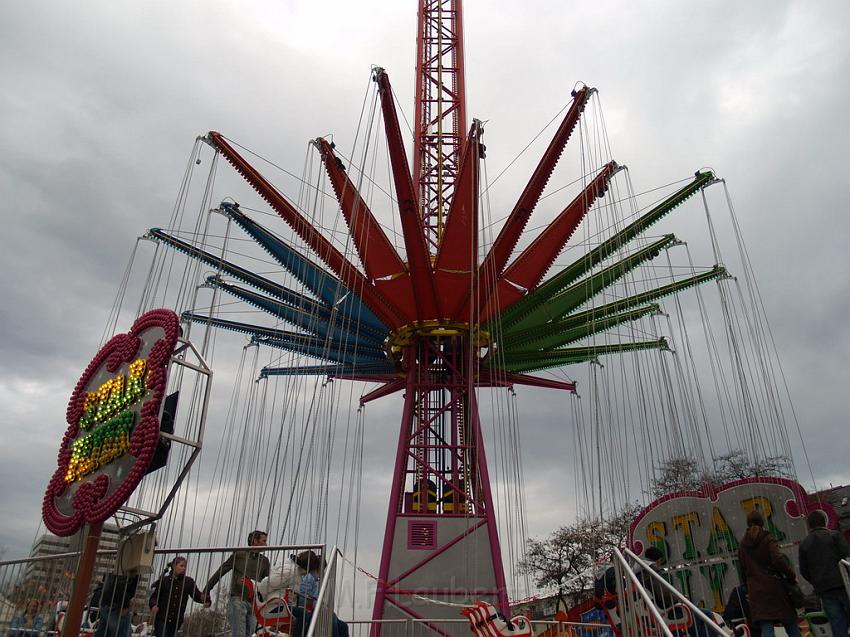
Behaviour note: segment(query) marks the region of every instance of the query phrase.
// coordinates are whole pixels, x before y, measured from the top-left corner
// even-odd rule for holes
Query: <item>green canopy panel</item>
[[[608,354],[653,349],[666,349],[669,345],[664,337],[658,340],[583,347],[561,348],[545,352],[523,352],[503,356],[504,360],[500,366],[504,370],[512,372],[525,372],[542,370],[595,360],[599,356]]]
[[[498,338],[504,349],[530,349],[517,344],[531,344],[555,334],[583,327],[588,324],[644,304],[649,303],[691,287],[727,276],[726,268],[718,265],[709,270],[675,282],[571,315],[556,321],[550,321],[523,329],[517,327],[509,328]],[[542,350],[542,345],[536,347]]]
[[[628,243],[700,190],[714,181],[715,177],[711,171],[696,173],[694,181],[675,192],[638,219],[554,276],[543,283],[513,305],[502,312],[498,320],[503,327],[516,322],[547,300],[558,294],[587,273],[594,267],[620,250]]]

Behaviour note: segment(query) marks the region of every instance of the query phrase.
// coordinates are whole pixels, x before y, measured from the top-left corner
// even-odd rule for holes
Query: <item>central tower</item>
[[[478,375],[478,352],[486,343],[486,335],[470,332],[467,324],[418,327],[398,343],[396,351],[406,375],[404,382],[404,407],[397,449],[374,614],[375,619],[417,618],[426,620],[453,616],[440,601],[457,604],[480,598],[506,609],[507,599],[498,536],[473,379]],[[466,634],[469,627],[430,623],[430,628],[451,634],[460,629]],[[376,625],[373,634],[380,634],[380,627]]]
[[[475,393],[478,363],[489,341],[476,327],[477,317],[467,300],[477,269],[478,166],[481,130],[477,121],[469,133],[463,185],[458,189],[466,129],[466,113],[461,0],[420,0],[418,5],[415,123],[412,169],[414,193],[426,244],[425,248],[440,294],[434,321],[418,321],[392,333],[391,349],[404,373],[404,407],[397,448],[373,619],[414,618],[428,620],[447,616],[446,607],[427,600],[460,603],[482,598],[507,611],[505,580]],[[442,244],[452,203],[466,226],[451,247]],[[431,629],[450,634],[459,627],[429,622]],[[450,283],[454,291],[448,295],[442,283]],[[459,316],[460,305],[467,305],[466,315]],[[373,635],[380,634],[380,625],[374,626]]]

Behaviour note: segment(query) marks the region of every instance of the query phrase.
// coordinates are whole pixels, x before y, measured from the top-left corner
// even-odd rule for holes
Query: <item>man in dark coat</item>
[[[130,619],[130,606],[138,585],[139,575],[122,575],[108,574],[103,583],[98,585],[93,596],[91,606],[99,607],[99,620],[94,633],[94,637],[129,637],[131,630]]]
[[[839,561],[850,556],[850,546],[841,534],[826,528],[826,515],[820,510],[814,510],[808,517],[809,534],[799,546],[799,562],[801,575],[813,585],[815,591],[822,601],[823,609],[829,620],[833,635],[847,635],[850,618],[850,601],[841,575]]]
[[[802,637],[797,621],[797,615],[787,595],[782,580],[778,576],[784,576],[788,581],[796,582],[796,576],[788,560],[780,551],[777,540],[764,527],[764,520],[760,512],[752,511],[747,518],[748,528],[739,547],[738,555],[742,574],[748,591],[752,621],[760,625],[762,637],[774,637],[774,622],[780,622],[790,637]]]
[[[237,550],[211,575],[205,587],[206,595],[217,584],[221,577],[231,570],[233,571],[228,604],[228,618],[231,629],[231,637],[250,637],[254,630],[255,624],[251,602],[249,600],[248,592],[243,583],[243,578],[259,581],[270,574],[270,564],[268,559],[257,550],[248,551],[244,550]],[[259,547],[267,545],[267,534],[262,531],[252,531],[248,537],[248,547]]]
[[[174,558],[169,566],[169,570],[158,580],[153,584],[149,604],[154,616],[155,636],[160,637],[174,637],[182,624],[189,597],[193,598],[197,602],[210,606],[209,597],[199,589],[193,579],[185,574],[187,562],[185,557],[179,556]]]

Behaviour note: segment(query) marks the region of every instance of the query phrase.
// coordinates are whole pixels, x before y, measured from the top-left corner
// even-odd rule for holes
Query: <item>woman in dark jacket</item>
[[[748,528],[741,543],[738,553],[742,573],[747,588],[752,622],[760,626],[762,637],[774,637],[774,622],[780,622],[784,627],[789,637],[802,637],[797,622],[797,614],[788,598],[781,580],[777,575],[783,576],[792,582],[796,582],[796,576],[788,560],[780,551],[777,540],[764,527],[764,519],[758,511],[752,511],[747,518]]]
[[[187,562],[186,557],[178,556],[170,563],[169,568],[153,585],[149,603],[154,619],[154,632],[157,637],[174,637],[182,624],[186,607],[190,596],[197,602],[209,606],[210,602],[208,596],[198,588],[193,579],[185,574]]]

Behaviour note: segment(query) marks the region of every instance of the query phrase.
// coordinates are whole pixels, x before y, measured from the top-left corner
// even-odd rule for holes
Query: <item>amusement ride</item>
[[[549,389],[562,406],[564,465],[573,464],[576,511],[601,518],[646,495],[654,471],[664,459],[691,456],[705,467],[722,451],[741,450],[754,459],[792,456],[788,430],[795,422],[764,311],[725,181],[705,167],[662,187],[635,194],[628,168],[613,159],[597,90],[579,82],[568,91],[569,102],[537,136],[549,142],[519,155],[538,154],[517,195],[496,194],[487,166],[485,123],[467,115],[462,0],[420,0],[417,20],[415,102],[409,127],[386,68],[373,67],[352,152],[342,153],[331,135],[311,140],[303,175],[296,176],[220,132],[210,131],[195,142],[171,221],[144,234],[128,264],[105,336],[122,329],[135,276],[142,275],[136,317],[156,307],[169,307],[180,317],[180,335],[164,317],[159,325],[182,360],[157,392],[156,407],[172,395],[182,434],[163,437],[172,447],[168,466],[143,478],[135,493],[120,491],[126,523],[136,529],[156,520],[159,537],[237,541],[248,526],[264,526],[282,539],[334,543],[346,549],[352,578],[368,578],[374,588],[372,635],[381,634],[381,621],[416,619],[435,634],[468,634],[469,627],[447,628],[438,621],[475,599],[510,617],[510,602],[533,592],[516,568],[528,534],[517,387],[530,387],[537,397]],[[357,560],[357,536],[363,516],[364,470],[386,477],[387,503],[379,561],[370,567]],[[235,371],[225,372],[233,384],[230,402],[210,397],[210,371],[227,332],[246,336]],[[122,365],[109,351],[94,361],[78,392],[78,418],[101,418],[82,390]],[[678,208],[688,208],[706,223],[695,250],[662,225]],[[401,404],[399,428],[366,426],[366,407],[379,399]],[[381,467],[364,467],[364,449],[372,436],[393,437],[396,457]],[[84,444],[71,462],[78,472],[57,473],[55,493],[88,474]],[[728,269],[720,248],[723,233],[735,241],[737,270]],[[113,446],[110,459],[134,450],[130,429],[124,446]],[[155,246],[148,268],[138,268],[146,245]],[[134,327],[144,353],[158,347]],[[717,203],[729,213],[727,227],[711,212]],[[297,195],[288,194],[275,178],[296,183]],[[208,459],[195,464],[205,437]],[[221,434],[218,451],[211,446],[211,431]],[[220,408],[215,426],[209,405],[210,400]],[[234,183],[234,170],[254,192]],[[563,368],[586,377],[578,384]]]

